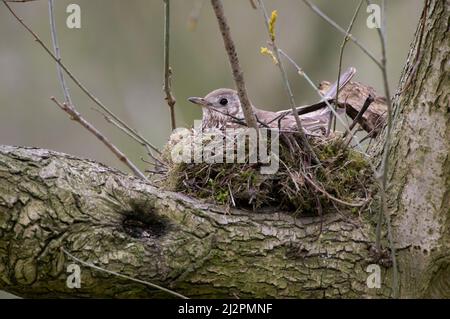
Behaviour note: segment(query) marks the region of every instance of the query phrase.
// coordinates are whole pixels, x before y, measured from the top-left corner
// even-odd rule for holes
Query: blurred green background
[[[82,29],[67,29],[66,24],[66,6],[74,1],[58,0],[55,2],[59,41],[64,61],[78,78],[101,100],[122,118],[158,146],[162,146],[170,134],[169,115],[162,90],[163,68],[163,0],[78,0],[81,10]],[[47,148],[93,159],[126,170],[102,144],[77,124],[73,122],[49,100],[50,96],[62,97],[54,63],[2,5],[0,11],[0,143]],[[201,117],[200,109],[185,100],[190,96],[201,96],[218,87],[234,87],[227,58],[214,14],[209,1],[171,0],[172,18],[171,65],[173,69],[173,91],[177,99],[176,114],[178,126],[188,126]],[[339,51],[343,36],[318,17],[300,0],[266,1],[267,10],[278,9],[276,32],[279,45],[318,83],[322,80],[334,80],[337,74]],[[289,107],[287,97],[283,90],[278,70],[268,57],[259,53],[260,47],[266,45],[267,36],[260,11],[252,9],[248,0],[225,0],[224,4],[245,76],[250,98],[254,104],[266,109],[281,109]],[[387,0],[389,81],[394,93],[417,24],[422,4],[420,0]],[[138,164],[143,167],[141,147],[103,120],[99,114],[91,109],[93,104],[68,80],[75,105],[82,114],[100,129]],[[357,79],[382,91],[380,71],[353,43],[348,43],[344,59],[344,68],[352,65],[358,69]],[[18,14],[50,45],[50,37],[47,1],[41,0],[23,4],[11,4]],[[346,29],[359,0],[325,1],[313,2]],[[352,33],[379,57],[379,41],[376,30],[366,27],[367,12],[364,3]],[[316,93],[291,68],[289,73],[298,105],[317,101]],[[189,27],[189,16],[203,2],[197,27],[193,32]]]
[[[169,114],[162,90],[163,76],[163,0],[55,0],[59,41],[64,62],[89,89],[112,110],[156,145],[161,147],[170,135]],[[49,100],[50,96],[62,97],[54,62],[10,14],[2,3],[0,10],[0,144],[42,147],[93,159],[126,170],[102,144],[77,124],[73,122]],[[201,118],[201,110],[185,100],[190,96],[201,96],[218,87],[234,87],[227,58],[214,14],[208,0],[171,0],[172,13],[171,64],[173,71],[173,91],[177,99],[176,116],[178,126],[190,127],[195,119]],[[313,13],[301,0],[264,1],[268,10],[278,9],[277,42],[304,70],[317,83],[323,80],[333,81],[337,75],[339,52],[343,36]],[[278,110],[288,108],[288,99],[283,89],[278,70],[268,57],[259,53],[260,47],[266,45],[267,36],[261,11],[252,9],[248,0],[224,0],[225,9],[244,72],[250,98],[255,105],[265,109]],[[387,0],[389,83],[394,94],[424,2],[421,0]],[[139,159],[145,154],[140,146],[109,124],[92,108],[93,104],[69,81],[73,100],[78,110],[142,168],[146,165]],[[349,42],[344,57],[344,67],[353,66],[358,70],[356,80],[372,86],[382,93],[381,73],[374,63],[353,44]],[[18,13],[49,46],[50,36],[47,1],[41,0],[23,4],[10,4]],[[346,30],[359,0],[316,0],[312,1]],[[379,39],[376,30],[366,27],[367,11],[364,3],[352,33],[379,57],[380,53]],[[318,99],[316,94],[300,76],[291,68],[289,73],[297,104],[313,103]],[[81,6],[81,29],[68,29],[65,22],[67,17],[66,8],[72,2]],[[193,31],[189,26],[189,17],[202,2],[197,28]]]

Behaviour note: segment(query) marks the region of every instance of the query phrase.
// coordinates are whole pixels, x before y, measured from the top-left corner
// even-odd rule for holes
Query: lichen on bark
[[[296,218],[284,213],[255,213],[236,210],[228,213],[218,206],[207,204],[179,194],[163,191],[143,182],[97,163],[50,151],[2,146],[0,150],[0,225],[1,233],[0,248],[1,288],[22,296],[155,297],[167,296],[159,292],[134,283],[89,269],[83,269],[82,289],[70,290],[65,285],[67,264],[73,262],[59,251],[63,247],[80,258],[101,267],[157,283],[191,297],[352,297],[377,295],[388,296],[388,290],[374,292],[367,290],[365,266],[370,262],[368,249],[373,239],[373,227],[352,216],[328,215],[323,218],[313,217]],[[317,238],[322,226],[322,237]]]

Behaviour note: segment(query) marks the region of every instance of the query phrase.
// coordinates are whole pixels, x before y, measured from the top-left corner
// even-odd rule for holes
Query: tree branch
[[[59,47],[56,28],[56,24],[54,12],[54,0],[48,0],[49,14],[51,34],[52,42],[55,56],[59,60],[61,60],[60,48]],[[56,64],[58,76],[60,82],[64,97],[65,101],[68,105],[73,105],[69,90],[65,80],[63,71],[60,65],[58,63]]]
[[[296,104],[294,98],[293,92],[290,85],[286,71],[280,58],[279,51],[275,41],[275,36],[273,28],[275,24],[274,20],[271,28],[269,18],[263,2],[262,0],[258,0],[259,7],[263,13],[265,25],[269,35],[271,47],[273,47],[273,53],[282,77],[284,87],[289,98],[290,106],[292,110],[297,127],[300,140],[302,147],[309,158],[311,158],[312,162],[316,164],[320,164],[320,161],[308,141],[299,116],[297,112],[295,112]]]
[[[360,0],[360,1],[356,9],[349,25],[346,33],[349,34],[345,36],[341,45],[339,59],[338,74],[337,78],[336,93],[335,101],[339,101],[340,81],[341,73],[342,69],[342,65],[344,52],[346,45],[349,39],[349,36],[357,17],[361,7],[364,0]],[[331,130],[331,128],[333,120],[334,120],[334,124],[333,130],[335,130],[336,124],[336,118],[334,118],[334,114],[330,112],[330,119],[327,132],[328,135]]]
[[[81,90],[103,111],[109,115],[115,121],[110,123],[118,123],[124,128],[128,130],[135,140],[141,143],[144,143],[151,148],[160,155],[160,151],[134,129],[133,129],[127,124],[117,116],[105,105],[86,88],[65,65],[60,58],[56,57],[50,49],[40,38],[15,12],[8,4],[6,0],[1,0],[16,20],[33,36],[35,40],[45,51],[64,71]]]
[[[61,247],[78,259],[104,269],[156,284],[188,297],[229,298],[294,297],[298,298],[387,296],[388,287],[375,291],[367,288],[365,266],[370,261],[368,248],[374,235],[374,228],[368,223],[363,223],[354,215],[326,214],[322,217],[294,217],[286,213],[231,211],[178,194],[156,188],[141,180],[126,175],[98,163],[46,150],[0,146],[0,268],[2,275],[0,289],[26,297],[168,297],[166,293],[127,279],[103,274],[82,265],[81,289],[68,289],[66,267],[74,262],[61,251]],[[327,241],[315,240],[322,224]]]
[[[175,112],[174,105],[175,107],[176,100],[173,95],[171,89],[171,82],[172,70],[170,66],[170,59],[169,61],[170,53],[170,0],[164,0],[164,19],[165,23],[164,28],[164,84],[163,89],[166,95],[166,100],[170,110],[171,126],[172,130],[176,130],[176,125]]]
[[[51,100],[57,105],[65,112],[70,115],[71,119],[77,122],[90,132],[96,137],[122,162],[131,169],[132,172],[138,177],[142,178],[143,180],[147,180],[147,177],[129,160],[123,152],[122,152],[113,144],[99,131],[91,124],[85,120],[73,105],[68,105],[65,103],[61,104],[61,103],[57,101],[55,97],[51,97]]]
[[[352,35],[348,33],[334,21],[320,10],[318,7],[313,4],[308,0],[302,0],[305,4],[313,10],[316,14],[333,27],[347,37],[356,45],[370,58],[381,68],[382,68],[382,63],[362,44],[361,44],[359,40]]]
[[[243,74],[240,65],[234,42],[232,39],[229,27],[224,13],[222,1],[220,0],[211,0],[212,5],[219,25],[231,67],[239,98],[247,126],[257,129],[257,122],[252,107],[251,103],[248,97]]]

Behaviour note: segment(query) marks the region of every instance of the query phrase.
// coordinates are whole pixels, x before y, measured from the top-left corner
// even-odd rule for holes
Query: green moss
[[[322,164],[320,167],[311,166],[300,148],[298,139],[291,134],[281,139],[279,152],[280,164],[278,172],[271,175],[265,175],[260,172],[261,165],[249,163],[249,159],[244,163],[174,163],[169,155],[173,153],[174,148],[189,142],[185,137],[169,142],[163,151],[163,156],[168,164],[169,169],[161,185],[167,189],[206,199],[216,203],[230,206],[235,204],[238,208],[254,208],[269,207],[304,214],[318,214],[320,207],[323,213],[344,207],[331,198],[337,198],[342,201],[354,203],[363,201],[374,192],[372,174],[371,170],[364,157],[346,146],[340,137],[326,139],[310,139],[311,144]],[[355,214],[360,212],[357,207],[347,209]],[[202,145],[206,145],[211,141],[204,139]]]

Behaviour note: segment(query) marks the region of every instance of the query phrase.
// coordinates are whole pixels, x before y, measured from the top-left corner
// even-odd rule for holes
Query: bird
[[[223,130],[229,128],[235,128],[245,124],[244,117],[237,91],[233,89],[225,88],[219,88],[209,93],[204,97],[189,97],[188,101],[202,107],[202,129],[210,129],[215,128]],[[299,116],[303,127],[306,133],[323,135],[328,126],[329,116],[331,111],[323,101],[334,98],[336,93],[337,83],[334,83],[323,96],[321,101],[316,105],[322,105],[321,109],[316,110]],[[252,104],[252,109],[260,126],[268,128],[277,128],[283,131],[290,132],[294,132],[298,130],[296,121],[291,109],[274,112],[261,109]],[[352,79],[356,72],[355,68],[351,67],[340,76],[339,85],[340,90]]]

